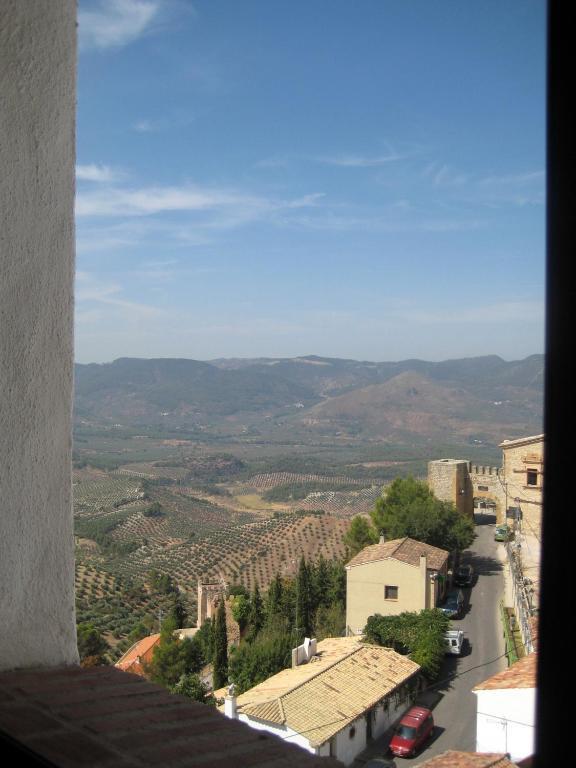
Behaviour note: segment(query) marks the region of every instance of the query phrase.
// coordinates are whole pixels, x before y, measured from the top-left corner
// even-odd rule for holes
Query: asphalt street
[[[462,617],[451,621],[452,628],[459,628],[465,631],[466,645],[463,655],[446,657],[439,682],[419,696],[417,702],[432,708],[435,722],[434,738],[421,753],[412,759],[394,758],[398,768],[418,765],[447,750],[475,751],[476,725],[476,696],[471,690],[479,683],[506,668],[505,647],[498,605],[504,594],[504,547],[494,540],[495,519],[493,515],[476,515],[476,539],[471,548],[462,554],[461,563],[472,563],[475,573],[475,578],[472,587],[463,589],[465,596],[465,605]],[[385,756],[390,736],[383,736],[371,744],[363,757]]]
[[[500,671],[506,668],[505,647],[499,611],[499,603],[504,594],[503,545],[494,541],[494,515],[477,516],[476,539],[471,548],[463,554],[462,561],[471,563],[476,574],[473,586],[462,590],[466,596],[463,618],[451,622],[453,628],[460,628],[464,630],[468,648],[461,657],[447,657],[439,684],[424,695],[434,706],[433,710],[436,727],[433,740],[428,747],[410,763],[415,766],[448,749],[474,751],[476,734],[476,695],[471,691],[475,686]]]

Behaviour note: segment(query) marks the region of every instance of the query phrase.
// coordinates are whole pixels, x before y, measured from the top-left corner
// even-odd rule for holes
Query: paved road
[[[474,751],[476,730],[476,695],[471,692],[473,687],[506,667],[506,660],[503,655],[505,649],[499,613],[499,602],[504,593],[503,558],[503,546],[493,540],[494,526],[494,516],[477,517],[477,538],[470,549],[462,556],[462,562],[471,562],[476,574],[476,580],[472,588],[463,590],[467,599],[463,619],[451,621],[454,627],[463,629],[469,642],[469,652],[460,658],[454,657],[446,659],[442,679],[457,674],[449,683],[438,685],[434,695],[437,702],[434,708],[434,717],[437,728],[434,740],[426,750],[409,764],[415,766],[448,749]]]
[[[477,577],[472,587],[464,590],[466,601],[463,618],[451,621],[453,628],[463,628],[469,645],[463,656],[446,658],[440,684],[420,697],[417,701],[432,707],[436,726],[433,740],[427,748],[414,759],[394,758],[398,768],[414,768],[425,761],[449,749],[468,751],[475,751],[476,724],[476,695],[471,692],[473,687],[494,674],[506,668],[505,649],[499,612],[499,602],[504,594],[503,560],[505,556],[503,545],[494,541],[494,515],[476,516],[476,528],[477,538],[470,549],[463,553],[462,562],[471,562]],[[368,756],[386,754],[389,737],[383,736],[373,742],[356,765],[363,764]]]

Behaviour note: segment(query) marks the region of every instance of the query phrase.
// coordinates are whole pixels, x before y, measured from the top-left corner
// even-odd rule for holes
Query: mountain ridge
[[[110,363],[76,365],[76,418],[102,423],[119,422],[130,425],[162,423],[173,428],[208,428],[250,424],[253,430],[269,433],[272,426],[326,436],[338,434],[373,439],[445,438],[452,433],[463,439],[495,440],[542,429],[544,355],[532,355],[522,360],[508,362],[495,355],[432,362],[415,360],[373,362],[315,356],[289,358],[221,359],[209,362],[182,358],[120,358]]]

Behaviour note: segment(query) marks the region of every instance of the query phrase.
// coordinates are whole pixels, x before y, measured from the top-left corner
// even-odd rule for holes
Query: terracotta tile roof
[[[531,653],[518,661],[503,671],[496,674],[473,688],[472,691],[483,690],[511,689],[522,688],[535,688],[537,681],[537,653]]]
[[[420,764],[420,768],[514,768],[515,764],[511,762],[507,755],[500,753],[486,753],[466,752],[449,750]]]
[[[346,568],[387,559],[396,559],[418,567],[421,554],[426,554],[428,568],[438,570],[442,567],[447,560],[449,552],[444,550],[408,537],[392,540],[366,547],[347,563]]]
[[[237,699],[238,713],[286,726],[306,736],[314,746],[320,745],[349,724],[415,674],[420,668],[418,664],[390,649],[361,643],[359,638],[330,638],[319,643],[317,660],[279,673],[241,695]]]
[[[203,768],[344,768],[343,764],[333,758],[315,756],[298,746],[223,716],[212,708],[178,695],[170,694],[166,689],[110,666],[89,668],[65,667],[0,673],[0,727],[4,765],[18,765],[22,762],[10,758],[24,758],[23,764],[64,768],[178,768],[183,766]],[[17,754],[17,742],[24,745],[27,751]]]
[[[124,671],[142,675],[145,673],[140,662],[141,658],[147,661],[151,661],[153,648],[160,642],[160,634],[158,633],[149,636],[133,644],[123,656],[116,662],[114,666]]]
[[[542,442],[545,440],[545,434],[540,434],[538,435],[508,440],[505,440],[501,443],[499,445],[502,449],[506,449],[510,447],[515,447],[527,444]]]

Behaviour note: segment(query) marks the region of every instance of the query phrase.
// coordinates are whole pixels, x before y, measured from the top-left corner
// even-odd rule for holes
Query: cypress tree
[[[282,612],[283,584],[278,572],[270,584],[267,595],[266,604],[266,620],[267,624],[271,625],[275,623],[278,617]]]
[[[249,640],[253,641],[263,627],[265,618],[263,601],[259,589],[258,584],[256,584],[250,599],[250,611],[248,620],[249,628]]]
[[[311,611],[312,601],[310,575],[306,562],[302,555],[299,567],[297,582],[296,609],[296,626],[299,633],[305,636],[311,636],[312,629],[311,622]]]
[[[331,582],[328,564],[324,557],[321,555],[316,564],[313,571],[314,597],[314,612],[321,606],[329,606],[330,602],[330,590]]]
[[[213,664],[213,689],[215,690],[224,686],[228,681],[228,663],[227,640],[226,618],[225,605],[222,599],[217,611],[214,627],[214,632],[213,645],[214,649]]]

